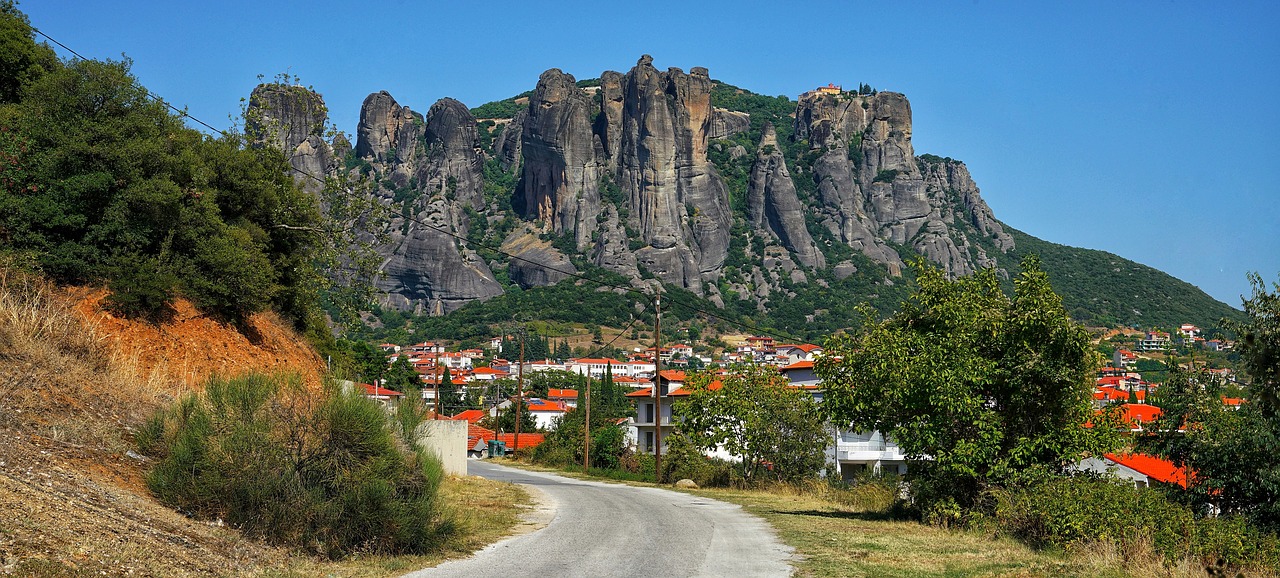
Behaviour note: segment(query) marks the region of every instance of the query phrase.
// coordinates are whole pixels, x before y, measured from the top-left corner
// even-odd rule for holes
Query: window
[[[654,423],[654,405],[650,403],[651,404],[645,404],[645,423]]]
[[[654,450],[654,432],[650,431],[645,433],[644,437],[645,441],[644,444],[646,452],[652,453]]]

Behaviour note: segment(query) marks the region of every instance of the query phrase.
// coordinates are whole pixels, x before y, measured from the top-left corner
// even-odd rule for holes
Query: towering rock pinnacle
[[[712,110],[710,104],[711,83],[705,68],[695,68],[688,75],[675,67],[662,74],[652,66],[652,59],[646,54],[626,76],[623,83],[620,154],[618,162],[619,181],[632,209],[630,222],[635,225],[645,246],[635,254],[639,263],[663,281],[679,285],[701,293],[703,280],[713,278],[725,259],[731,217],[724,183],[707,160],[707,146]]]
[[[522,123],[523,136],[521,150],[523,156],[521,190],[526,218],[540,220],[550,224],[555,232],[573,234],[576,246],[585,247],[595,226],[595,218],[600,209],[599,185],[604,173],[599,159],[603,154],[603,148],[593,132],[592,120],[598,108],[587,94],[576,86],[574,77],[552,68],[541,75]]]
[[[475,120],[465,105],[453,99],[442,99],[432,106],[425,118],[399,105],[388,93],[380,92],[367,97],[361,112],[356,154],[377,171],[377,193],[393,214],[388,231],[389,242],[382,248],[384,278],[377,283],[385,291],[384,306],[434,315],[448,313],[471,301],[488,299],[503,292],[484,260],[457,239],[466,237],[470,224],[465,207],[479,207],[483,200],[483,172]]]
[[[407,107],[401,107],[387,91],[381,91],[369,95],[362,105],[359,123],[357,129],[357,140],[355,151],[358,156],[384,162],[404,162],[411,158],[418,140],[421,136],[424,126],[424,120],[421,114],[412,111]]]
[[[825,256],[819,251],[806,226],[803,207],[798,198],[795,187],[778,144],[776,131],[772,124],[766,124],[753,166],[748,187],[747,207],[749,220],[754,227],[767,232],[779,240],[783,246],[793,253],[801,264],[810,267],[826,267]]]
[[[294,178],[303,188],[315,193],[322,187],[320,181],[333,168],[335,156],[330,145],[323,140],[327,114],[327,108],[321,96],[305,87],[280,84],[260,84],[251,92],[246,117],[246,132],[256,146],[271,146],[284,152],[295,172]]]

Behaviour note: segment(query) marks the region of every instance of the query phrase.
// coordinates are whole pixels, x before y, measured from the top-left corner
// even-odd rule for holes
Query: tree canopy
[[[954,514],[973,505],[981,492],[989,486],[1026,481],[1061,472],[1085,453],[1102,453],[1114,439],[1107,428],[1084,428],[1091,417],[1093,374],[1098,364],[1088,333],[1068,316],[1034,255],[1023,260],[1011,297],[1005,294],[994,269],[950,281],[940,270],[916,262],[918,289],[902,304],[901,311],[882,321],[866,323],[860,331],[831,338],[815,368],[827,388],[824,402],[834,423],[864,431],[878,430],[894,438],[911,461],[909,475],[918,505]]]
[[[1192,502],[1202,506],[1211,505],[1223,512],[1243,515],[1262,528],[1280,531],[1280,463],[1275,458],[1276,447],[1280,447],[1280,409],[1276,397],[1280,379],[1280,284],[1270,293],[1260,277],[1251,274],[1254,295],[1243,303],[1246,319],[1242,322],[1227,321],[1226,325],[1240,336],[1238,346],[1251,380],[1246,391],[1248,401],[1237,409],[1228,408],[1223,401],[1224,384],[1216,377],[1203,372],[1192,373],[1173,367],[1169,380],[1160,390],[1161,418],[1151,429],[1153,434],[1143,439],[1141,447],[1170,459],[1176,466],[1189,468],[1188,487]]]
[[[824,451],[830,439],[818,404],[808,392],[788,385],[789,381],[770,366],[751,366],[741,368],[720,377],[708,371],[690,377],[683,387],[692,391],[688,398],[675,403],[673,410],[682,434],[701,450],[722,449],[740,458],[741,474],[746,481],[769,477],[782,481],[792,481],[815,475],[824,463]]]

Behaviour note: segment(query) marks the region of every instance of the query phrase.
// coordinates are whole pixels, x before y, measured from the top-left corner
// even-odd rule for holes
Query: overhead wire
[[[534,261],[508,252],[498,247],[474,241],[444,228],[433,225],[417,218],[405,215],[404,218],[428,229],[471,245],[490,250],[509,259],[531,264],[583,281],[641,296],[651,302],[656,296],[638,289],[588,277],[577,272]],[[695,313],[704,315],[757,334],[778,338],[782,338],[800,343],[806,340],[776,330],[753,326],[681,301],[668,294],[667,301]],[[215,127],[192,115],[184,109],[180,109],[144,87],[140,86],[147,96],[164,105],[182,117],[187,118],[219,134],[223,134],[227,131]],[[32,30],[69,53],[82,60],[90,60],[74,50],[40,30],[32,26]],[[328,184],[326,180],[309,172],[290,166],[291,170],[324,185]],[[361,195],[347,187],[343,187],[343,191],[354,198]],[[636,322],[634,315],[628,328]],[[614,340],[604,347],[610,346],[619,336],[615,336]]]

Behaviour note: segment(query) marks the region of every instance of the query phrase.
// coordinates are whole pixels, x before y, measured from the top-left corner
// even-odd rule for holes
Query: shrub
[[[275,544],[290,545],[335,558],[359,550],[387,553],[422,553],[430,550],[453,527],[440,516],[437,490],[444,473],[437,459],[418,448],[409,448],[396,437],[383,409],[371,401],[331,388],[319,396],[304,391],[296,379],[251,375],[227,380],[215,378],[207,384],[204,395],[188,395],[174,405],[156,413],[136,435],[139,449],[160,459],[147,477],[148,488],[163,502],[193,516],[224,519],[248,534]]]
[[[1137,488],[1124,482],[1086,477],[1075,477],[1054,480],[1018,489],[998,490],[991,492],[994,522],[1001,531],[1009,533],[1037,547],[1083,545],[1099,542],[1129,544],[1149,539],[1155,552],[1169,560],[1190,556],[1206,563],[1221,559],[1231,566],[1275,566],[1280,563],[1280,542],[1275,535],[1262,533],[1238,517],[1199,518],[1187,507],[1172,501],[1157,489]]]

